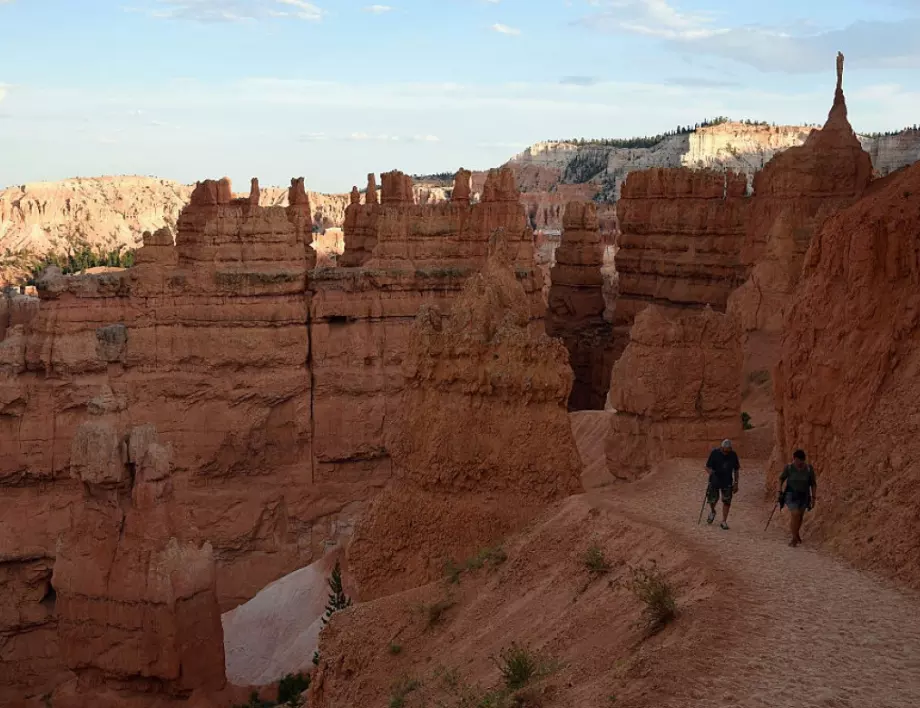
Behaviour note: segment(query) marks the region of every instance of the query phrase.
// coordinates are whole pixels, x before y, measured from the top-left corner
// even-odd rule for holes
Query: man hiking
[[[732,448],[732,442],[727,439],[722,441],[721,446],[712,450],[706,464],[706,469],[709,474],[709,480],[706,495],[706,499],[711,508],[707,520],[707,524],[712,524],[716,516],[716,505],[721,494],[723,506],[721,528],[728,531],[727,519],[729,514],[733,493],[737,492],[740,467],[739,458]]]
[[[812,466],[806,463],[806,453],[800,449],[793,452],[793,462],[785,466],[780,476],[781,492],[784,502],[790,512],[790,529],[792,538],[789,545],[795,547],[802,543],[800,532],[805,511],[813,508],[815,502],[817,486],[815,474]]]

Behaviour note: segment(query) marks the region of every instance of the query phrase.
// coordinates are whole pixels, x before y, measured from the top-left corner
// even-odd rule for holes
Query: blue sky
[[[367,174],[397,168],[412,173],[493,167],[536,140],[569,137],[623,137],[656,133],[719,114],[785,123],[823,122],[832,99],[835,51],[847,53],[847,91],[851,120],[858,131],[897,129],[920,120],[920,0],[774,0],[756,3],[715,0],[21,0],[0,1],[0,185],[103,174],[149,174],[188,182],[227,174],[240,187],[255,175],[265,184],[286,184],[292,176],[305,176],[309,189],[344,191]]]

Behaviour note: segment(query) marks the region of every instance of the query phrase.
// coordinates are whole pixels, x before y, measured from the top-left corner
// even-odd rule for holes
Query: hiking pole
[[[701,522],[707,499],[708,493],[708,488],[706,493],[704,493],[703,504],[702,504],[700,513],[698,521],[698,526]]]
[[[783,490],[780,490],[777,501],[774,506],[768,519],[767,523],[765,527],[764,532],[766,532],[774,515],[777,508],[781,508],[783,506],[784,494]]]

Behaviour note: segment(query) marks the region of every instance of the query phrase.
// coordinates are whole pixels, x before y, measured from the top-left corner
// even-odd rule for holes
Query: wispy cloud
[[[688,87],[715,88],[735,88],[741,86],[740,82],[730,80],[704,77],[694,77],[682,76],[680,77],[673,77],[665,79],[664,83],[668,85]]]
[[[587,87],[596,85],[600,82],[599,78],[592,76],[564,76],[558,82],[563,85]]]
[[[236,22],[254,21],[275,18],[290,18],[311,21],[320,21],[326,13],[317,4],[304,0],[157,0],[155,4],[142,7],[125,8],[133,12],[141,12],[155,18],[183,20],[207,23]]]
[[[5,98],[7,94],[7,85],[2,83],[0,83],[0,102],[2,102]]]
[[[910,18],[899,21],[858,21],[842,28],[820,28],[806,22],[780,26],[756,25],[734,26],[718,23],[715,13],[683,12],[676,3],[665,0],[592,0],[597,11],[579,20],[578,24],[602,31],[638,35],[659,39],[675,49],[696,55],[705,54],[731,59],[766,72],[803,73],[826,70],[839,48],[851,56],[851,62],[866,66],[889,67],[911,67],[920,65],[920,18]]]
[[[491,25],[491,29],[496,32],[507,35],[521,35],[521,30],[499,23]]]
[[[363,7],[363,11],[368,13],[375,14],[384,14],[389,12],[393,9],[391,6],[378,4]]]

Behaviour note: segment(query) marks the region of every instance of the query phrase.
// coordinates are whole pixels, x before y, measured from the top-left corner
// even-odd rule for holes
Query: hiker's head
[[[724,439],[721,444],[721,449],[723,453],[729,453],[732,449],[732,442],[728,439]]]
[[[806,455],[804,451],[798,448],[793,454],[794,462],[796,466],[800,467],[804,465],[806,460]]]

